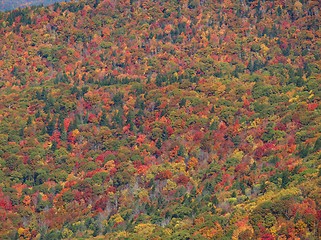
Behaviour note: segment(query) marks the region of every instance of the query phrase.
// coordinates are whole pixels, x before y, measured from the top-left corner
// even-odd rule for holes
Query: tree
[[[321,137],[319,137],[316,141],[314,145],[313,150],[315,152],[320,150],[321,148]]]
[[[20,157],[16,155],[12,154],[6,159],[6,165],[11,171],[18,168],[19,165],[22,164],[22,161]]]
[[[107,126],[108,124],[107,116],[106,115],[106,111],[103,111],[99,122],[100,126]]]

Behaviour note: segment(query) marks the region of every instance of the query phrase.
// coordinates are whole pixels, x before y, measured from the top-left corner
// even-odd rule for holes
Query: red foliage
[[[72,72],[74,68],[75,67],[71,64],[67,64],[65,67],[65,72],[68,73]]]
[[[130,124],[128,124],[124,126],[122,130],[123,130],[123,133],[128,133],[130,129]]]
[[[0,103],[0,124],[8,133],[0,134],[4,179],[3,185],[17,189],[5,195],[0,189],[0,219],[17,225],[13,227],[2,224],[5,230],[24,225],[11,217],[12,211],[19,216],[20,206],[12,203],[17,197],[22,199],[29,191],[23,191],[24,186],[12,184],[12,180],[30,183],[36,178],[33,173],[39,169],[52,179],[60,179],[54,153],[50,147],[50,141],[68,149],[70,157],[66,163],[58,164],[61,170],[72,174],[54,191],[49,194],[41,193],[42,189],[30,184],[29,202],[24,200],[22,207],[31,207],[32,217],[43,214],[44,224],[51,228],[59,229],[67,219],[73,219],[77,207],[89,217],[105,209],[109,192],[121,197],[114,204],[112,215],[120,210],[129,214],[127,219],[137,218],[144,206],[137,206],[132,212],[128,203],[136,198],[133,191],[117,195],[129,185],[108,187],[107,183],[116,173],[149,192],[151,190],[148,174],[155,174],[154,179],[156,183],[155,193],[159,193],[169,178],[175,181],[177,185],[192,189],[197,181],[197,194],[201,194],[205,182],[198,179],[215,179],[215,194],[220,200],[230,195],[237,180],[248,187],[256,186],[262,181],[271,181],[279,170],[298,170],[309,172],[311,165],[304,163],[298,152],[297,144],[314,147],[319,127],[315,114],[307,114],[319,109],[319,99],[316,92],[313,99],[302,98],[307,88],[288,83],[284,92],[279,69],[285,67],[284,80],[302,74],[309,86],[317,86],[318,71],[314,66],[318,66],[315,43],[319,41],[321,34],[314,28],[312,19],[318,14],[305,1],[301,1],[304,10],[310,11],[301,18],[293,6],[281,1],[271,3],[254,1],[236,5],[232,2],[200,4],[198,0],[195,9],[183,3],[180,14],[172,10],[178,8],[170,3],[158,4],[154,1],[130,4],[126,1],[110,1],[106,0],[93,7],[92,1],[73,8],[73,3],[56,8],[26,9],[23,17],[31,18],[31,23],[26,26],[20,10],[12,14],[4,12],[0,31],[4,37],[0,39],[5,55],[0,61],[0,69],[4,96]],[[286,237],[293,238],[297,229],[293,226],[288,227],[297,215],[307,223],[307,231],[312,231],[310,221],[321,222],[321,212],[318,205],[317,178],[310,178],[313,184],[305,186],[303,181],[299,186],[302,194],[288,206],[286,220],[280,215],[276,215],[276,234],[280,233],[280,224],[286,224],[289,229]],[[125,125],[100,126],[99,122],[104,112],[109,122],[119,108],[112,103],[111,97],[118,91],[123,93],[123,120],[133,120],[135,126]],[[275,121],[275,131],[283,131],[274,142],[265,142],[262,137],[270,121]],[[62,120],[68,142],[60,138],[65,132],[54,131],[52,136],[47,135],[48,123]],[[97,192],[89,179],[103,173],[108,175],[103,184],[103,192]],[[235,150],[243,151],[241,164],[230,166],[226,162]],[[34,211],[42,194],[44,201],[50,200],[52,210],[43,212]],[[169,136],[166,140],[157,142],[152,130],[156,127],[165,129]],[[275,239],[261,221],[257,237],[263,239]],[[67,81],[52,85],[51,77],[58,76],[60,71],[69,74]],[[231,228],[248,226],[248,221],[236,222],[247,217],[250,212],[245,211]],[[75,201],[63,204],[63,194],[72,190]],[[250,98],[255,84],[262,87],[258,93],[259,98]],[[92,15],[99,19],[106,18],[109,24],[93,24]],[[190,158],[184,172],[172,170]],[[166,77],[162,85],[156,88],[155,79],[162,74]],[[156,206],[157,194],[148,194],[147,201]],[[31,171],[24,172],[21,178],[15,171],[29,166]],[[253,204],[257,203],[255,191],[247,196]],[[210,122],[214,121],[219,123],[217,130],[209,130]],[[169,199],[174,199],[176,188],[165,193]],[[234,210],[233,206],[221,208],[230,216]],[[251,162],[265,157],[264,161],[257,161],[256,170],[251,169]],[[268,158],[278,156],[274,169]],[[149,173],[157,164],[164,171]],[[145,105],[143,112],[137,104],[141,98]],[[257,22],[256,12],[267,13]],[[161,210],[164,214],[172,206],[164,205]],[[308,77],[306,66],[310,67],[312,77]],[[177,104],[182,97],[186,98],[185,104]],[[47,180],[46,188],[56,187]],[[184,146],[184,152],[178,156],[180,146]],[[278,62],[287,65],[273,68]],[[18,136],[10,135],[21,128]],[[271,105],[271,114],[265,105]],[[270,74],[262,74],[267,69]],[[128,77],[128,82],[120,80]],[[220,9],[213,12],[207,9]],[[54,218],[47,217],[49,212]]]
[[[156,181],[157,180],[160,180],[171,179],[173,174],[172,173],[170,170],[165,170],[160,172],[155,176]]]
[[[94,123],[98,121],[97,118],[97,116],[95,114],[91,113],[90,113],[88,117],[88,122],[90,123]]]
[[[105,153],[103,153],[99,155],[96,157],[96,163],[100,164],[100,165],[104,163],[105,159]]]
[[[75,185],[76,183],[77,185],[77,181],[73,180],[74,181],[67,181],[65,184],[65,188],[69,188]]]
[[[80,192],[80,191],[76,189],[72,191],[73,195],[75,200],[79,202],[81,201],[82,198],[83,200],[82,192]]]
[[[266,156],[269,152],[274,150],[275,148],[275,144],[271,143],[265,143],[264,145],[259,147],[254,151],[254,155],[255,159],[259,160],[261,158],[264,156]]]
[[[75,144],[76,138],[73,133],[74,132],[69,132],[68,135],[67,139],[68,141],[69,142],[73,144]]]
[[[313,111],[318,107],[318,103],[316,102],[312,103],[307,104],[307,108],[309,111]]]
[[[105,210],[108,200],[108,196],[103,196],[105,197],[102,197],[97,201],[96,202],[94,205],[94,210],[98,210],[96,211],[100,212],[102,211]]]
[[[60,142],[60,139],[61,133],[57,130],[56,130],[52,133],[54,134],[50,137],[50,141],[55,141],[59,146]]]
[[[189,177],[185,176],[187,175],[182,174],[180,175],[179,176],[176,180],[176,183],[179,184],[186,186],[189,181]]]
[[[285,131],[286,131],[286,125],[284,123],[280,122],[278,122],[274,128],[274,130]]]
[[[167,126],[166,129],[168,133],[169,137],[170,136],[172,135],[174,131],[172,127],[171,126]]]
[[[71,119],[69,118],[65,118],[64,121],[64,128],[66,132],[67,132],[71,122]]]
[[[3,192],[2,191],[1,189],[0,192],[0,208],[10,211],[12,210],[12,204],[10,199],[9,196],[5,196]]]
[[[108,193],[116,193],[116,189],[117,190],[114,186],[109,186],[106,191]]]
[[[137,167],[137,173],[140,175],[145,175],[149,168],[148,166],[144,165],[139,165],[141,166]]]
[[[261,238],[263,240],[275,240],[275,238],[272,234],[268,233],[266,233],[262,235]]]
[[[316,216],[318,221],[321,223],[321,210],[317,210]]]
[[[88,173],[84,176],[87,178],[91,178],[97,173],[101,172],[101,169],[97,169],[92,171],[86,172]]]
[[[137,143],[140,144],[141,144],[145,141],[146,135],[142,134],[139,134],[136,140]]]
[[[222,120],[219,124],[218,128],[220,129],[218,130],[223,130],[227,129],[227,126],[225,122],[223,121]]]
[[[23,158],[23,163],[26,164],[27,164],[29,160],[29,156],[28,155],[24,155]]]
[[[204,137],[204,133],[200,131],[198,131],[194,134],[193,139],[194,142],[199,141]]]
[[[109,171],[110,175],[113,176],[117,171],[117,169],[115,168],[111,168]]]
[[[237,119],[234,124],[232,130],[233,134],[238,134],[236,133],[240,131],[240,126],[241,126],[238,119]]]

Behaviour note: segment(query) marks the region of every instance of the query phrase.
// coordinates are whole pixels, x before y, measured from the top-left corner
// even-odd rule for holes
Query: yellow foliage
[[[275,236],[276,236],[278,230],[276,226],[275,225],[271,227],[270,230],[271,234]]]
[[[68,174],[68,175],[66,180],[69,181],[75,180],[78,178],[72,173]]]
[[[296,187],[291,187],[293,188],[284,189],[274,192],[271,191],[266,193],[262,196],[258,197],[256,203],[254,202],[250,203],[243,207],[247,210],[251,210],[253,209],[264,202],[273,200],[280,199],[283,197],[291,195],[294,196],[298,196],[302,194],[300,189]]]
[[[19,239],[31,239],[31,234],[29,230],[30,229],[25,229],[21,227],[18,229]]]
[[[297,102],[299,100],[299,96],[296,96],[289,99],[290,104],[291,103],[293,102]]]
[[[231,156],[233,158],[238,159],[236,160],[241,161],[244,155],[244,152],[238,149],[235,149]]]
[[[173,165],[171,165],[174,171],[174,173],[179,172],[185,172],[185,164],[182,160],[181,162],[175,162],[171,164]]]
[[[265,44],[261,44],[261,46],[260,46],[263,53],[264,54],[266,54],[269,50],[269,49]]]
[[[302,12],[302,6],[303,6],[301,2],[300,1],[296,1],[294,5],[293,5],[295,10],[301,12]]]
[[[262,120],[257,118],[253,120],[250,125],[250,128],[255,128],[259,125],[261,124]]]
[[[20,227],[18,230],[18,232],[19,236],[23,234],[25,230],[24,228]]]
[[[164,235],[168,235],[168,236],[172,235],[172,231],[173,232],[170,228],[166,228],[162,231],[166,234]]]
[[[107,161],[104,165],[104,167],[106,170],[111,169],[115,167],[115,161],[114,160],[111,160]]]
[[[78,129],[76,129],[72,131],[73,136],[75,136],[75,137],[79,135],[79,133],[80,133]]]
[[[129,236],[128,232],[124,231],[120,231],[122,232],[118,232],[116,237],[117,239],[128,238]]]
[[[70,229],[66,228],[64,228],[62,232],[62,237],[66,239],[70,239],[72,237],[73,233]]]
[[[255,138],[251,135],[249,135],[246,137],[246,141],[249,143],[253,143],[254,139]]]
[[[219,122],[217,121],[219,121],[219,117],[217,116],[215,116],[211,119],[210,124],[211,124],[215,121]]]
[[[155,176],[155,175],[149,172],[145,175],[146,180],[148,180],[148,181],[154,178]]]
[[[121,215],[117,213],[118,214],[113,215],[111,218],[111,220],[118,224],[119,223],[124,222],[124,220]]]
[[[156,228],[154,224],[148,223],[142,223],[135,226],[134,231],[138,234],[145,237],[150,236],[151,236],[155,228]]]
[[[300,235],[306,232],[307,224],[305,223],[301,220],[299,220],[295,225],[295,230],[298,235]]]
[[[138,193],[139,200],[140,199],[148,198],[148,193],[147,189],[140,189]]]
[[[315,94],[311,93],[308,98],[309,99],[311,99],[315,96],[313,95]]]
[[[169,191],[173,190],[177,188],[177,184],[171,180],[167,180],[167,183],[164,189],[165,190]]]
[[[224,93],[226,89],[226,86],[224,84],[220,83],[218,84],[217,85],[217,92],[220,93]]]

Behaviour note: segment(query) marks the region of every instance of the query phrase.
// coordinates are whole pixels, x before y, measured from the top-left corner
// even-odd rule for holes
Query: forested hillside
[[[73,3],[57,3],[51,6],[26,8],[0,14],[0,239],[243,239],[321,239],[321,56],[320,1],[210,1],[204,0],[148,1],[81,0]]]
[[[22,8],[30,6],[48,5],[53,4],[57,2],[62,2],[63,0],[4,0],[0,0],[0,11],[5,11],[12,10],[18,8]],[[64,1],[64,2],[68,2],[71,0],[64,0]]]

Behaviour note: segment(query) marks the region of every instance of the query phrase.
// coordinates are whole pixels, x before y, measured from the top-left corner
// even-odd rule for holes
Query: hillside
[[[0,142],[0,239],[258,239],[320,239],[321,235],[321,54],[320,6],[318,1],[197,1],[145,1],[81,0],[73,3],[57,3],[51,6],[26,8],[0,13]]]
[[[30,6],[35,6],[44,5],[44,6],[56,3],[57,2],[61,2],[64,0],[0,0],[0,11],[4,11],[13,10],[17,8],[22,8]],[[64,2],[69,2],[69,0],[65,0]]]

